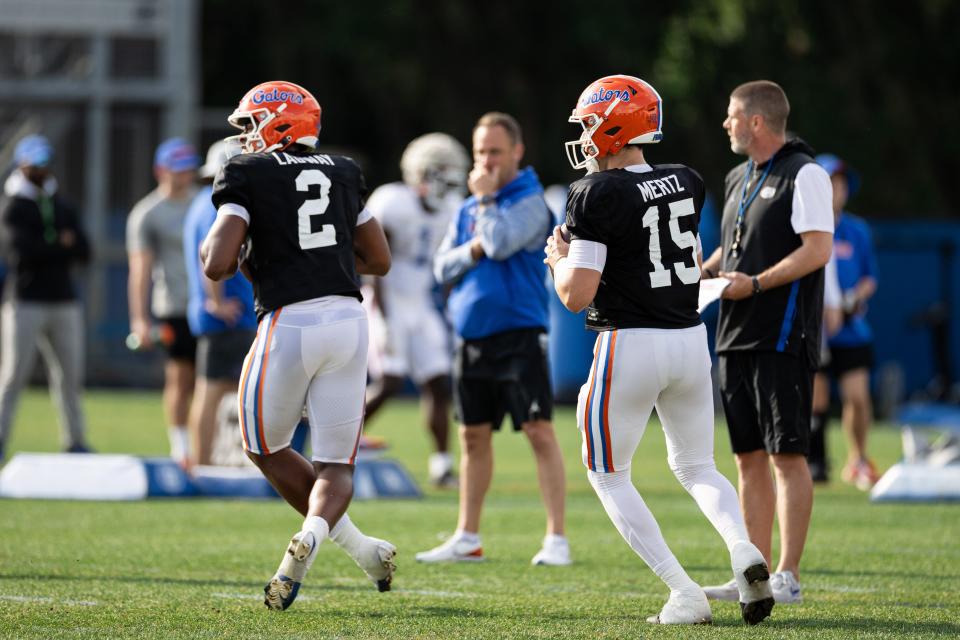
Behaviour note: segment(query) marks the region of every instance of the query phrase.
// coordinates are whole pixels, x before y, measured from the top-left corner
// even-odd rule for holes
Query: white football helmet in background
[[[232,157],[242,152],[242,146],[235,140],[236,136],[214,142],[209,148],[207,152],[205,163],[199,170],[199,177],[202,179],[212,180],[216,175],[220,168]]]
[[[451,136],[441,133],[429,133],[415,139],[408,144],[401,158],[400,164],[404,183],[417,190],[427,206],[432,210],[439,209],[448,197],[465,195],[466,174],[469,167],[469,157],[464,147]]]

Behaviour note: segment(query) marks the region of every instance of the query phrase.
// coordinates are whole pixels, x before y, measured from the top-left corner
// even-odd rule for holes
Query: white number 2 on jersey
[[[332,184],[330,179],[321,171],[317,169],[307,169],[300,172],[296,179],[296,186],[298,191],[308,191],[311,185],[320,185],[320,197],[305,200],[298,210],[298,223],[299,241],[301,248],[306,250],[329,246],[337,245],[335,226],[331,224],[321,226],[320,231],[312,232],[311,216],[325,214],[330,202],[329,194]]]
[[[691,248],[693,256],[693,266],[687,266],[682,262],[673,263],[673,268],[680,280],[684,284],[693,284],[699,281],[701,274],[697,258],[697,236],[691,231],[680,232],[679,217],[695,214],[695,210],[692,197],[682,200],[669,203],[670,215],[669,225],[671,237],[675,245],[682,249]],[[642,219],[643,226],[650,230],[649,249],[649,256],[654,268],[650,275],[651,288],[658,288],[670,286],[672,282],[671,272],[663,266],[662,259],[662,253],[659,235],[659,207],[654,205],[647,210]]]

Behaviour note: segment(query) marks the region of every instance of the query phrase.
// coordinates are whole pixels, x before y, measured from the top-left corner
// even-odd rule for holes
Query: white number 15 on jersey
[[[686,285],[693,284],[699,281],[701,274],[697,257],[697,236],[691,231],[680,232],[679,217],[696,214],[693,199],[686,199],[669,203],[670,216],[669,225],[671,238],[676,246],[682,249],[691,248],[693,256],[693,266],[687,266],[682,262],[677,262],[672,265],[681,282]],[[672,283],[672,273],[662,264],[662,253],[659,235],[659,206],[654,205],[647,210],[642,219],[643,225],[650,230],[649,249],[649,256],[654,268],[650,275],[651,288],[669,287]]]
[[[299,242],[302,249],[312,249],[337,245],[335,226],[331,224],[322,225],[319,231],[312,232],[311,217],[325,214],[330,202],[329,193],[332,185],[331,180],[321,171],[317,169],[308,169],[300,172],[296,179],[296,186],[298,191],[307,192],[311,185],[320,185],[320,197],[305,200],[298,210],[298,226]]]

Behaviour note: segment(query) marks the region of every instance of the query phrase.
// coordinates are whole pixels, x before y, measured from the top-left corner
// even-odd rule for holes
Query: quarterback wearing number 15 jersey
[[[249,251],[246,261],[252,275],[258,317],[285,305],[331,295],[349,296],[361,299],[352,238],[367,192],[363,175],[354,161],[348,158],[317,153],[287,150],[268,153],[246,153],[235,156],[223,167],[214,184],[212,198],[217,208],[227,203],[242,206],[249,215]]]
[[[697,309],[700,275],[698,263],[699,244],[698,227],[705,194],[703,181],[697,172],[683,165],[673,164],[649,166],[645,164],[591,173],[571,185],[567,203],[566,225],[572,239],[580,239],[607,245],[607,258],[595,299],[587,310],[586,328],[601,331],[610,329],[643,328],[674,329],[693,327],[701,323]]]
[[[742,618],[750,625],[767,618],[774,604],[764,555],[750,542],[734,486],[717,471],[713,457],[714,420],[711,366],[706,330],[698,314],[701,252],[698,229],[705,193],[702,178],[690,168],[677,164],[649,165],[644,151],[662,139],[663,109],[661,97],[650,84],[634,76],[614,75],[598,79],[583,91],[568,120],[581,126],[580,138],[565,143],[571,166],[590,172],[572,186],[568,197],[566,223],[571,239],[567,244],[561,228],[547,241],[546,262],[554,268],[556,292],[571,312],[587,308],[587,327],[598,332],[591,371],[578,397],[577,419],[582,438],[582,456],[589,480],[614,524],[629,545],[670,589],[670,597],[660,612],[646,620],[666,624],[708,624],[713,617],[703,589],[693,581],[670,550],[654,517],[630,479],[632,461],[654,408],[664,431],[669,467],[728,546]]]

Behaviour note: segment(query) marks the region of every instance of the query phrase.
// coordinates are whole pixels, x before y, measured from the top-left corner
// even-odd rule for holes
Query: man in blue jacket
[[[440,546],[415,555],[420,562],[477,561],[484,559],[479,533],[480,515],[493,472],[492,432],[499,429],[504,416],[509,412],[515,430],[522,430],[530,441],[537,463],[538,477],[547,513],[547,529],[542,548],[532,559],[534,565],[570,565],[570,549],[564,534],[565,477],[562,456],[551,421],[552,401],[547,352],[548,302],[542,251],[554,221],[544,200],[542,186],[532,168],[519,169],[524,150],[521,129],[513,116],[493,111],[481,117],[473,131],[474,167],[467,181],[471,194],[452,223],[434,259],[434,272],[439,282],[452,287],[447,306],[458,338],[454,369],[455,405],[460,422],[461,476],[458,526],[454,535]]]

